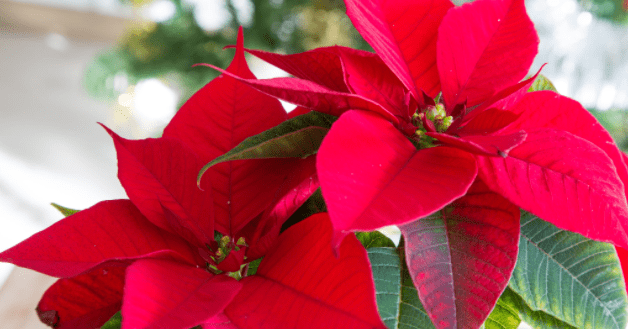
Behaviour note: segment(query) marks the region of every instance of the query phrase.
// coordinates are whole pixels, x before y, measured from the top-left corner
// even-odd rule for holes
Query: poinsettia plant
[[[627,160],[604,128],[578,102],[557,94],[550,82],[538,73],[526,79],[540,40],[521,0],[479,0],[456,8],[449,0],[345,0],[350,19],[376,53],[335,46],[286,56],[246,48],[240,31],[232,64],[217,77],[188,100],[157,139],[126,140],[107,128],[117,152],[120,181],[130,199],[105,201],[80,212],[59,207],[68,217],[1,254],[0,260],[60,278],[42,296],[37,311],[42,321],[55,328],[118,326],[128,328],[200,327],[277,328],[516,328],[522,321],[540,328],[625,328],[627,294],[620,261],[628,247]],[[288,72],[294,77],[257,80],[246,65],[245,51]],[[398,245],[377,231],[395,225],[403,236]],[[288,115],[277,99],[299,105]]]

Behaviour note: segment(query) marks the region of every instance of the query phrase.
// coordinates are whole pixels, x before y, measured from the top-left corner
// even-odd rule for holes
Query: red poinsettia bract
[[[331,223],[325,214],[313,216],[279,235],[282,224],[318,187],[314,158],[287,160],[267,160],[230,162],[213,167],[197,187],[197,174],[204,164],[234,147],[247,137],[261,132],[287,119],[287,115],[278,101],[228,77],[220,76],[196,93],[180,110],[159,139],[127,140],[106,129],[113,139],[118,156],[119,178],[130,199],[106,201],[61,220],[0,255],[0,260],[61,278],[46,291],[37,308],[43,322],[57,328],[81,328],[98,327],[121,309],[124,328],[189,328],[200,324],[211,325],[217,317],[239,327],[384,327],[377,314],[373,281],[365,250],[354,236],[342,242],[339,259],[334,256],[330,243],[332,235]],[[254,79],[244,60],[241,30],[235,57],[227,71],[233,74]],[[247,263],[265,255],[256,275],[246,277]],[[287,173],[286,168],[298,169]]]
[[[536,54],[539,40],[533,25],[526,13],[523,0],[479,0],[455,8],[449,0],[345,0],[348,17],[377,54],[337,46],[315,49],[301,54],[281,55],[254,50],[248,52],[290,73],[296,77],[258,80],[226,73],[265,93],[309,109],[339,116],[324,140],[317,155],[317,172],[334,229],[334,245],[351,231],[369,231],[388,225],[400,225],[406,244],[406,259],[422,302],[436,327],[478,327],[484,321],[507,284],[516,262],[519,238],[519,206],[562,228],[628,248],[628,206],[624,182],[628,182],[627,166],[607,131],[577,102],[549,91],[526,93],[536,76],[523,81]]]

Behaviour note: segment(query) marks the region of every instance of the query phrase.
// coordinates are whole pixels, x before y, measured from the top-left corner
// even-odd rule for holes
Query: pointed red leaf
[[[377,311],[372,274],[365,249],[353,235],[345,239],[340,246],[338,259],[334,256],[330,243],[332,231],[327,214],[317,214],[291,227],[279,237],[275,246],[262,261],[255,275],[242,280],[243,288],[223,313],[237,326],[243,328],[385,328]]]
[[[496,156],[505,157],[509,151],[524,141],[527,135],[524,130],[505,135],[498,134],[494,135],[472,135],[461,137],[456,137],[451,135],[440,133],[426,133],[426,135],[436,138],[445,145],[457,148],[476,154],[488,156]]]
[[[279,78],[259,80],[241,78],[227,71],[221,69],[209,64],[202,64],[221,72],[225,75],[239,80],[260,91],[288,102],[317,111],[333,115],[338,116],[351,109],[358,109],[376,112],[394,122],[399,120],[387,110],[380,105],[366,98],[359,95],[337,92],[307,80],[295,78]]]
[[[436,62],[436,42],[437,29],[446,13],[454,5],[448,0],[430,0],[426,1],[416,0],[376,0],[372,1],[352,0],[346,0],[347,13],[356,28],[364,38],[373,48],[387,65],[411,92],[417,100],[421,100],[422,90],[432,97],[436,96],[440,89],[440,85]]]
[[[579,233],[594,240],[608,241],[623,247],[628,247],[628,236],[625,231],[628,220],[628,207],[623,185],[611,160],[606,153],[592,143],[570,133],[551,129],[540,129],[536,131],[529,131],[526,141],[512,150],[507,158],[477,156],[479,170],[478,175],[489,187],[522,208],[563,229]]]
[[[277,125],[287,119],[287,115],[279,101],[229,77],[220,76],[209,83],[193,95],[182,107],[164,130],[163,137],[174,137],[181,140],[196,152],[204,163],[208,162],[230,150],[249,136],[255,135]],[[247,79],[256,79],[247,64],[244,55],[242,28],[238,35],[238,42],[234,58],[226,71],[234,75]]]
[[[255,260],[263,256],[273,245],[280,232],[281,227],[290,216],[318,189],[319,185],[318,177],[316,171],[316,156],[313,155],[305,159],[294,160],[294,169],[291,171],[290,176],[284,183],[279,191],[277,192],[273,207],[266,210],[261,217],[253,236],[249,243],[249,248],[247,251],[247,257],[251,260]]]
[[[242,286],[238,281],[225,275],[214,275],[205,270],[173,261],[144,259],[137,261],[128,267],[126,275],[124,290],[124,300],[122,306],[122,328],[190,328],[198,325],[222,311],[239,291]]]
[[[188,100],[165,129],[163,136],[176,138],[184,142],[198,154],[202,163],[206,164],[215,158],[229,151],[245,139],[277,125],[287,119],[287,115],[279,101],[223,74],[209,83]],[[249,221],[266,209],[272,200],[273,195],[267,192],[277,190],[284,177],[281,168],[283,160],[251,160],[219,164],[208,169],[205,175],[211,183],[213,190],[215,221],[215,229],[225,234],[232,234],[242,228]],[[240,30],[235,57],[227,70],[231,74],[248,79],[255,80],[245,61],[242,34]]]
[[[196,246],[204,247],[208,243],[212,241],[214,235],[213,202],[210,184],[205,180],[201,190],[197,185],[196,178],[203,164],[195,153],[180,141],[172,138],[147,139],[143,140],[129,140],[122,138],[103,125],[114,141],[117,153],[118,163],[118,176],[130,199],[150,221],[161,228],[177,234]],[[164,209],[170,210],[167,215]]]
[[[606,129],[578,102],[550,91],[537,91],[539,92],[528,93],[511,111],[521,114],[518,120],[506,129],[512,131],[520,129],[551,128],[568,132],[585,139],[599,147],[610,157],[625,188],[628,197],[628,169],[624,160],[625,156],[619,149]]]
[[[298,78],[310,81],[338,92],[348,93],[349,91],[345,83],[343,69],[340,59],[335,50],[336,46],[332,47],[318,48],[306,52],[295,54],[285,55],[256,50],[244,49],[249,53],[277,67]]]
[[[472,107],[484,101],[497,92],[520,81],[527,73],[537,52],[539,40],[533,25],[526,13],[523,0],[480,0],[451,9],[443,20],[438,32],[437,56],[444,101],[448,108],[467,101],[467,106]]]
[[[99,328],[116,313],[120,310],[124,283],[124,276],[126,267],[112,266],[108,267],[98,267],[87,273],[66,279],[61,279],[56,282],[45,292],[36,309],[43,323],[48,320],[47,325],[55,328]],[[53,313],[55,317],[50,318]]]
[[[323,142],[317,156],[317,168],[323,195],[327,204],[335,231],[369,231],[385,226],[406,223],[433,213],[465,193],[475,178],[477,171],[475,161],[470,153],[447,147],[439,147],[417,150],[404,135],[395,129],[393,125],[375,114],[363,111],[350,111],[343,115],[334,125]]]
[[[404,102],[405,90],[404,86],[395,75],[377,55],[368,52],[355,50],[350,48],[340,47],[336,47],[336,51],[342,59],[343,67],[346,73],[346,77],[347,83],[352,92],[367,98],[377,103],[387,109],[390,113],[403,118],[409,117],[407,106]]]
[[[519,242],[520,218],[519,208],[487,188],[485,184],[477,180],[465,196],[455,201],[441,212],[419,220],[400,226],[405,239],[407,264],[420,298],[433,323],[439,328],[478,328],[487,318],[501,294],[506,287],[516,263]]]
[[[0,253],[0,261],[13,263],[18,266],[28,268],[55,277],[71,277],[82,273],[108,260],[131,261],[138,258],[160,256],[180,259],[195,264],[195,253],[189,245],[177,236],[160,229],[147,220],[129,200],[113,200],[101,202],[85,210],[63,219],[8,250]]]

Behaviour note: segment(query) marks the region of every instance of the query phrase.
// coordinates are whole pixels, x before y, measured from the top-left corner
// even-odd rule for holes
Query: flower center
[[[242,270],[247,264],[243,262],[234,263],[238,258],[225,261],[232,253],[239,253],[243,247],[247,246],[244,237],[240,237],[235,243],[230,236],[225,235],[225,236],[218,234],[215,241],[210,245],[206,245],[207,249],[198,249],[201,256],[206,262],[206,269],[210,272],[216,274],[226,273],[226,274],[239,280],[243,277]],[[229,269],[225,269],[226,266]],[[239,267],[236,271],[235,269]]]
[[[447,116],[444,105],[440,103],[436,103],[435,105],[429,105],[421,109],[419,109],[412,115],[412,123],[416,128],[414,136],[414,140],[418,142],[421,148],[433,147],[435,139],[424,134],[428,132],[434,132],[443,133],[450,127],[453,121],[453,116]]]

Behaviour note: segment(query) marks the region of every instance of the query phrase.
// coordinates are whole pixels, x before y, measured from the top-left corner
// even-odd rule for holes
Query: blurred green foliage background
[[[113,100],[126,91],[126,86],[132,86],[142,79],[158,78],[180,92],[180,105],[197,90],[217,75],[216,71],[203,67],[191,67],[198,63],[209,63],[225,68],[233,56],[231,51],[223,51],[223,46],[234,44],[238,27],[244,25],[245,47],[284,53],[295,53],[322,46],[340,45],[369,50],[370,46],[361,38],[345,14],[344,2],[340,0],[275,0],[253,1],[254,7],[252,19],[248,22],[240,22],[234,0],[224,0],[231,17],[229,22],[217,31],[206,31],[199,24],[194,14],[194,7],[187,2],[180,0],[171,0],[176,10],[172,17],[162,22],[138,21],[128,28],[125,35],[116,46],[99,54],[85,71],[85,84],[90,94],[101,99]],[[582,7],[602,19],[608,20],[616,24],[626,24],[628,20],[627,0],[579,0]],[[604,111],[589,109],[612,134],[622,149],[628,150],[628,109],[615,109]],[[123,0],[138,10],[149,5],[154,0]],[[116,83],[116,79],[122,77],[124,81],[123,87]]]

